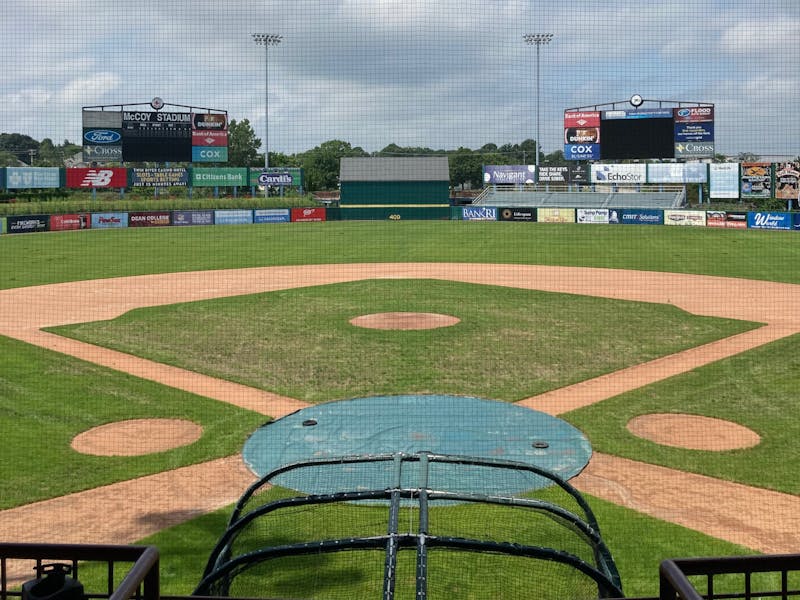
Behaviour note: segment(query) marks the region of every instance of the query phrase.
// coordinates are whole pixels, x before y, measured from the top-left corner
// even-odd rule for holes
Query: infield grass
[[[370,280],[135,310],[114,320],[54,328],[50,331],[139,356],[311,402],[375,395],[410,393],[435,393],[478,396],[513,401],[748,330],[754,323],[691,315],[673,306],[432,280]],[[387,312],[443,313],[462,319],[457,325],[429,330],[405,331],[365,329],[348,323],[356,316]]]

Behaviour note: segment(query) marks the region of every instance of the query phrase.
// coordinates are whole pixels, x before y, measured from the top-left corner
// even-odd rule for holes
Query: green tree
[[[469,183],[472,187],[477,188],[482,186],[483,172],[482,166],[485,164],[481,155],[476,153],[468,148],[461,147],[449,155],[450,184],[452,188]]]
[[[544,156],[540,164],[547,166],[564,166],[568,165],[572,161],[569,161],[564,158],[563,151],[559,150],[555,151]]]
[[[255,167],[263,163],[263,154],[259,155],[258,150],[262,144],[261,139],[257,137],[248,119],[244,119],[237,122],[234,118],[229,122],[228,131],[228,165],[238,167]]]
[[[0,136],[0,150],[4,150],[11,153],[24,162],[31,163],[31,152],[37,155],[39,148],[39,142],[27,135],[16,133],[2,133]]]
[[[363,157],[370,156],[360,147],[352,147],[350,143],[339,140],[329,140],[302,155],[301,161],[308,190],[332,190],[337,189],[341,157]]]
[[[6,150],[0,150],[0,167],[19,166],[20,162],[14,154]]]

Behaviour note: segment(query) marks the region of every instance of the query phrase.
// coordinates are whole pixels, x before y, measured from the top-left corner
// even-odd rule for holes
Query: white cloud
[[[792,61],[796,66],[796,50],[800,35],[800,18],[778,18],[770,19],[763,18],[744,20],[727,29],[720,38],[719,50],[728,54],[737,55],[754,59],[770,56],[777,59],[783,58]]]
[[[81,105],[146,102],[158,94],[168,102],[227,109],[233,119],[249,118],[262,136],[264,121],[264,50],[251,42],[251,32],[282,33],[283,43],[269,50],[270,146],[276,150],[302,150],[334,136],[374,150],[391,142],[436,147],[513,142],[534,136],[534,49],[523,44],[523,32],[552,32],[556,37],[541,53],[541,129],[545,151],[559,149],[563,108],[628,98],[634,91],[648,97],[716,102],[720,116],[747,113],[754,126],[719,124],[718,131],[735,146],[798,147],[787,135],[793,128],[777,115],[797,112],[797,69],[794,49],[800,39],[800,17],[796,0],[761,0],[760,17],[747,21],[752,3],[745,0],[665,0],[654,5],[632,0],[541,1],[517,0],[269,0],[169,0],[129,0],[121,4],[102,0],[19,0],[6,7],[0,29],[9,60],[0,75],[1,131],[18,131],[39,138],[79,137]],[[766,100],[770,110],[754,112]]]

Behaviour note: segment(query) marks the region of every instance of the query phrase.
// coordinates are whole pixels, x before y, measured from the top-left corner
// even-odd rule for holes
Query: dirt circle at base
[[[433,313],[401,312],[386,312],[359,316],[349,321],[352,325],[365,328],[389,330],[424,330],[452,326],[460,322],[458,318],[452,316]]]
[[[696,415],[680,414],[661,414],[656,413],[634,417],[627,425],[627,429],[634,435],[662,445],[695,450],[721,451],[754,447],[760,442],[760,436],[749,428],[726,420]]]
[[[104,456],[137,456],[166,451],[193,443],[201,437],[203,430],[201,426],[191,421],[180,419],[133,419],[110,423],[85,431],[73,438],[71,446],[75,451],[85,454]]]

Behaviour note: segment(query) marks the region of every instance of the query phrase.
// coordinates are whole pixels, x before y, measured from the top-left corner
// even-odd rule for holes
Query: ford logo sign
[[[691,110],[687,108],[685,108],[677,111],[677,115],[680,117],[687,117],[691,116]]]
[[[112,130],[92,130],[84,133],[84,139],[88,142],[95,144],[110,144],[119,142],[122,137],[120,133]]]

